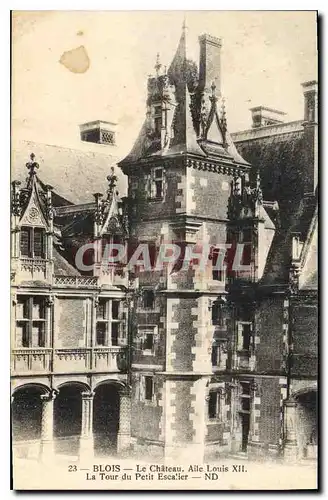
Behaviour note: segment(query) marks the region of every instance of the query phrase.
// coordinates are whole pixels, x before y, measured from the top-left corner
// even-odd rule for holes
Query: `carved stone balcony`
[[[32,280],[35,281],[46,281],[49,276],[49,261],[39,258],[22,258],[20,259],[12,259],[12,268],[16,276],[15,280],[18,285],[19,282]]]
[[[21,348],[12,350],[12,375],[22,375],[59,373],[112,372],[126,371],[127,367],[127,348],[119,346],[113,346],[109,347],[82,348],[68,349],[34,348]]]
[[[56,349],[54,352],[54,360],[53,369],[54,373],[71,372],[85,372],[90,370],[91,362],[91,349],[87,348],[78,348],[74,349]]]
[[[16,374],[27,373],[50,373],[50,365],[52,353],[52,349],[48,348],[37,348],[33,349],[27,348],[22,348],[20,349],[14,349],[12,352],[13,361],[12,359],[12,372]]]
[[[93,371],[99,372],[106,371],[116,372],[121,370],[125,367],[123,365],[126,358],[126,348],[122,347],[101,347],[99,348],[94,348],[93,353]]]
[[[128,275],[126,267],[122,265],[99,265],[95,267],[95,273],[99,278],[99,284],[102,286],[128,286]]]

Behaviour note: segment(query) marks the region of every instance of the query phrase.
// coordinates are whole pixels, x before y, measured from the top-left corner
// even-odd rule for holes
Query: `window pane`
[[[212,346],[212,351],[211,358],[212,366],[217,366],[218,362],[218,346]]]
[[[33,321],[32,328],[32,347],[44,347],[45,345],[45,326],[44,322]]]
[[[243,398],[242,396],[241,400],[241,404],[242,410],[246,411],[250,411],[250,398]]]
[[[155,182],[155,189],[156,197],[158,198],[162,197],[162,180],[158,180],[156,181]]]
[[[151,401],[153,397],[153,381],[152,377],[148,376],[146,376],[145,379],[145,399]]]
[[[224,282],[224,273],[222,269],[220,270],[213,270],[212,275],[213,280],[222,282],[223,280]]]
[[[215,392],[210,392],[209,395],[208,412],[209,418],[215,418],[217,415],[217,393]]]
[[[99,322],[96,326],[96,345],[105,346],[106,344],[106,323],[104,323]]]
[[[250,346],[251,338],[251,325],[247,324],[244,324],[243,327],[243,349],[248,350],[249,350]]]
[[[26,228],[21,228],[20,237],[20,252],[22,256],[30,256],[30,229]]]
[[[20,319],[26,319],[29,317],[28,304],[28,297],[23,297],[21,296],[17,298],[16,313],[16,317]]]
[[[144,308],[147,308],[152,309],[154,306],[154,292],[151,290],[144,290],[143,293],[143,302]]]
[[[144,347],[143,345],[144,350],[152,350],[153,348],[153,334],[151,333],[147,333],[145,336],[144,343]]]
[[[44,319],[45,317],[45,306],[44,299],[40,297],[34,297],[33,300],[33,306],[32,315],[33,319]]]
[[[243,382],[242,384],[241,382],[242,390],[242,394],[245,395],[250,395],[250,384],[248,383]]]
[[[106,306],[108,301],[105,299],[99,299],[98,305],[97,308],[97,318],[102,319],[107,319],[107,310]]]
[[[35,228],[34,231],[34,256],[37,257],[44,257],[44,230],[42,229]]]
[[[119,323],[112,323],[111,326],[111,345],[113,346],[117,346],[118,344],[118,343]]]
[[[17,347],[29,347],[28,330],[28,322],[17,322],[16,335],[16,343]]]
[[[214,302],[212,309],[212,321],[213,325],[221,325],[222,323],[222,311],[221,304],[215,303]]]
[[[114,301],[116,300],[112,301],[112,319],[118,319],[119,317],[119,301]]]
[[[163,174],[163,170],[160,168],[159,168],[155,170],[155,179],[162,179]]]
[[[242,265],[250,265],[252,252],[251,244],[247,244],[245,243],[244,245],[242,257]]]

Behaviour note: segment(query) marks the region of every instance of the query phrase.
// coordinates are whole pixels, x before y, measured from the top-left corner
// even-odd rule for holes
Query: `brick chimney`
[[[252,116],[252,128],[258,128],[266,126],[275,125],[283,123],[284,121],[283,117],[287,114],[283,112],[275,109],[274,109],[263,106],[257,106],[250,109]]]
[[[222,43],[221,39],[207,34],[204,34],[199,37],[200,49],[199,79],[199,91],[211,92],[211,86],[213,82],[215,82],[217,95],[220,95],[221,87],[221,51]]]
[[[117,124],[115,123],[104,121],[99,120],[95,121],[89,122],[80,125],[80,137],[82,141],[87,142],[112,146],[116,146],[116,128]]]
[[[317,123],[318,119],[318,86],[317,81],[313,80],[314,81],[310,81],[302,83],[304,98],[304,118],[305,122],[312,123]]]
[[[304,146],[303,151],[304,173],[304,194],[307,196],[313,196],[316,189],[318,178],[318,86],[317,81],[314,80],[302,83],[304,98],[304,121],[303,125],[304,129]]]

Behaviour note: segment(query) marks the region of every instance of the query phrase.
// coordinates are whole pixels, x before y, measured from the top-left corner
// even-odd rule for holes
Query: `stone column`
[[[120,404],[119,425],[119,429],[117,443],[117,453],[124,453],[130,449],[131,433],[131,395],[129,389],[124,389],[120,394]]]
[[[50,393],[44,394],[41,395],[42,407],[41,432],[40,461],[47,461],[53,459],[54,453],[53,427],[54,415],[54,402],[56,395],[55,391],[51,391]]]
[[[297,450],[298,452],[296,433],[296,422],[297,402],[291,399],[284,402],[284,426],[285,430],[284,447],[284,457],[288,459],[297,459]]]
[[[93,430],[92,426],[93,422],[93,404],[94,392],[84,392],[81,394],[82,398],[82,420],[80,442],[80,451],[79,456],[80,460],[92,461],[94,454]]]

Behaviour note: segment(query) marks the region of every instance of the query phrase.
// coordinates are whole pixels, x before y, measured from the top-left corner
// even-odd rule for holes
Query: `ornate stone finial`
[[[201,137],[205,138],[206,131],[206,127],[208,114],[204,96],[203,95],[201,100],[200,119],[200,133]]]
[[[155,69],[157,78],[159,75],[160,70],[162,66],[162,64],[160,62],[160,55],[161,54],[157,53],[156,60]]]
[[[111,175],[110,173],[107,177],[108,183],[108,195],[114,194],[113,193],[115,188],[118,180],[116,174],[115,176],[115,171],[114,167],[111,167]]]
[[[188,28],[187,29],[186,19],[186,15],[184,15],[184,17],[182,27],[182,34],[185,35],[186,35],[187,30]]]
[[[48,184],[45,186],[46,192],[46,205],[47,215],[50,220],[53,219],[54,215],[53,207],[52,206],[52,194],[53,186],[52,186]]]
[[[16,180],[12,182],[12,211],[13,215],[20,216],[21,214],[20,194],[19,185],[20,187],[21,182]]]
[[[39,169],[39,164],[33,160],[35,160],[35,154],[33,153],[31,153],[30,156],[31,161],[26,163],[26,166],[29,171],[29,175],[32,176],[36,174],[36,170]]]
[[[221,114],[221,120],[223,125],[224,125],[226,131],[227,127],[226,110],[225,101],[225,99],[226,98],[222,97]]]
[[[212,97],[214,98],[216,95],[216,91],[215,93],[216,89],[216,86],[214,80],[211,85]]]
[[[96,203],[95,218],[95,222],[98,224],[102,224],[103,220],[103,213],[101,203],[102,194],[98,192],[93,194]]]
[[[226,98],[222,97],[221,112],[221,125],[223,137],[224,145],[225,148],[227,146],[226,141],[227,125],[226,110],[225,103],[225,99]]]

